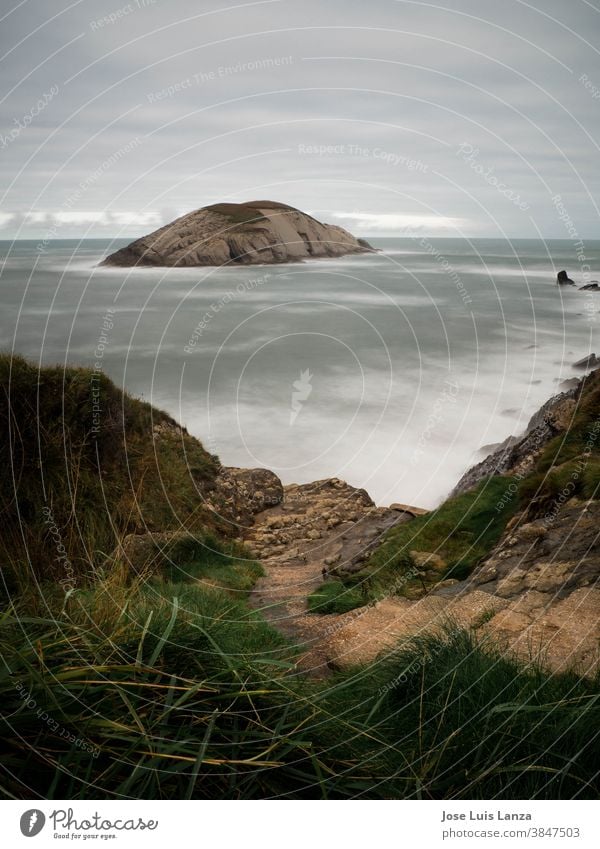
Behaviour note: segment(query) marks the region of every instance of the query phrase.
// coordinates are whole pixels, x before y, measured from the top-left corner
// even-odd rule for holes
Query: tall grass
[[[574,675],[551,675],[541,665],[519,663],[490,643],[481,643],[471,630],[450,629],[444,638],[426,636],[412,640],[381,667],[387,671],[388,683],[381,692],[379,711],[394,729],[393,736],[406,755],[414,776],[404,775],[406,794],[439,798],[590,798],[599,790],[600,720],[600,684]]]
[[[70,596],[60,616],[30,617],[7,612],[0,621],[1,774],[0,791],[5,797],[90,798],[353,798],[519,798],[594,797],[600,789],[598,774],[599,683],[567,675],[551,677],[538,668],[516,663],[489,645],[479,644],[472,632],[449,630],[446,635],[415,640],[370,667],[339,674],[321,684],[298,674],[296,649],[227,591],[192,582],[156,586],[150,582],[127,591],[110,618],[103,603],[96,610],[94,598]]]
[[[119,390],[106,376],[87,369],[57,366],[40,369],[18,356],[0,355],[0,460],[4,473],[0,479],[0,519],[4,531],[0,553],[4,555],[5,577],[10,589],[17,589],[30,572],[38,580],[64,577],[64,561],[57,557],[57,547],[66,556],[74,575],[84,575],[110,553],[124,534],[185,528],[191,531],[220,528],[214,514],[203,505],[218,470],[218,461],[165,413]],[[95,419],[94,401],[97,396],[101,410]]]

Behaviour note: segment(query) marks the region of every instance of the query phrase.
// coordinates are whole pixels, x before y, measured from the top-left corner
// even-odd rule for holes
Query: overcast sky
[[[445,236],[600,237],[598,201],[600,197],[600,0],[451,0],[439,4],[390,0],[270,0],[233,5],[226,0],[75,0],[21,0],[0,19],[2,47],[0,125],[0,237],[138,236],[184,212],[221,200],[271,199],[284,201],[361,235],[418,232]]]

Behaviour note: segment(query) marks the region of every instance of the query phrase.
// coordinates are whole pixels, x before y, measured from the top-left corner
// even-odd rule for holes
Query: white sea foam
[[[289,483],[338,476],[367,489],[380,504],[403,500],[431,508],[449,491],[481,447],[522,431],[531,415],[558,387],[557,381],[577,375],[571,364],[595,348],[600,296],[555,286],[555,267],[566,268],[577,279],[577,267],[569,242],[512,244],[486,241],[430,240],[448,267],[411,241],[385,239],[385,253],[296,265],[211,269],[96,269],[108,245],[54,246],[39,258],[33,246],[17,245],[2,273],[4,311],[0,318],[0,334],[4,347],[47,361],[92,365],[100,320],[109,305],[115,309],[113,328],[108,332],[102,366],[119,384],[174,414],[229,465],[270,467]],[[600,243],[587,244],[593,275],[600,277]],[[38,268],[27,286],[35,259]]]

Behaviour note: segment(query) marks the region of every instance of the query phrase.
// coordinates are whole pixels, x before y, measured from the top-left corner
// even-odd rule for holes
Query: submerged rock
[[[309,258],[335,257],[356,253],[374,252],[373,248],[363,239],[358,239],[342,228],[334,225],[323,224],[311,216],[285,204],[271,201],[255,201],[244,203],[219,203],[199,209],[183,216],[108,256],[100,265],[125,267],[138,266],[166,266],[171,267],[270,264],[303,260]]]

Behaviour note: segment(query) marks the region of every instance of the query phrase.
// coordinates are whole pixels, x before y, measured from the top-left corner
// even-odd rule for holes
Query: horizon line
[[[575,240],[567,237],[543,236],[513,236],[471,235],[467,234],[458,236],[443,235],[420,232],[413,235],[397,234],[365,233],[361,234],[360,238],[383,239],[400,239],[413,240],[421,238],[436,239],[477,240],[518,241],[558,241],[570,243]],[[79,241],[134,240],[145,237],[137,235],[114,235],[108,234],[99,236],[80,236],[76,235],[50,239],[48,243],[79,240]],[[36,236],[0,237],[0,242],[37,241],[48,238],[43,234]],[[580,236],[582,241],[600,241],[600,236]]]

